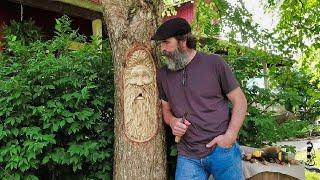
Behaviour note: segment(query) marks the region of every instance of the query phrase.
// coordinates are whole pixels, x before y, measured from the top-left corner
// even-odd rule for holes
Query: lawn
[[[307,170],[305,170],[305,174],[306,180],[320,180],[320,173],[312,172],[311,172]],[[299,151],[298,153],[297,151],[295,158],[298,160],[303,160],[305,163],[307,159],[307,152],[305,151]],[[320,168],[320,150],[318,149],[316,150],[315,151],[315,157],[316,155],[315,162],[315,166],[319,168]]]

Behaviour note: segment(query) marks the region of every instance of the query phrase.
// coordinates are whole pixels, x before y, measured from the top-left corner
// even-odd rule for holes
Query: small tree
[[[162,0],[147,1],[139,0],[140,1],[132,0],[127,1],[117,0],[103,0],[105,22],[108,30],[109,38],[113,53],[115,88],[115,145],[114,168],[114,179],[162,179],[166,179],[166,157],[164,131],[160,110],[160,103],[158,99],[156,84],[156,68],[155,63],[156,57],[150,43],[150,39],[160,21],[160,8],[162,4]]]

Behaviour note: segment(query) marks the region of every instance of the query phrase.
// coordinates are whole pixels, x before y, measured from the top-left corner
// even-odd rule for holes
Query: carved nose
[[[139,86],[143,85],[142,81],[137,81],[136,85],[137,84]]]

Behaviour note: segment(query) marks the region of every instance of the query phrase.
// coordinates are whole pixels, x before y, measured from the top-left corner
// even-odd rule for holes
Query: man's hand
[[[176,117],[172,118],[170,122],[170,126],[172,130],[173,135],[180,137],[181,137],[186,133],[186,129],[187,130],[189,125],[191,125],[191,123],[187,120],[186,119],[184,120],[181,118],[174,118]]]
[[[185,119],[186,118],[186,114],[184,117],[184,118],[177,118],[174,116],[173,115],[171,111],[171,107],[170,107],[169,103],[163,100],[162,101],[162,108],[164,120],[166,123],[167,124],[171,127],[173,135],[174,135],[177,137],[182,137],[185,133],[189,125],[191,125],[191,123]]]
[[[207,148],[211,148],[216,146],[217,145],[218,145],[223,148],[228,148],[233,147],[231,146],[235,143],[237,136],[231,133],[228,132],[228,130],[225,134],[221,135],[220,135],[216,137],[210,142],[206,145]]]

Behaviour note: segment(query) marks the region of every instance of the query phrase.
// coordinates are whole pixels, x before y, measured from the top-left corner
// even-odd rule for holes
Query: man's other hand
[[[236,140],[236,136],[231,133],[226,132],[225,134],[221,135],[220,135],[216,137],[210,142],[206,145],[207,148],[211,148],[216,146],[217,145],[223,148],[231,148],[233,144],[234,144]]]

